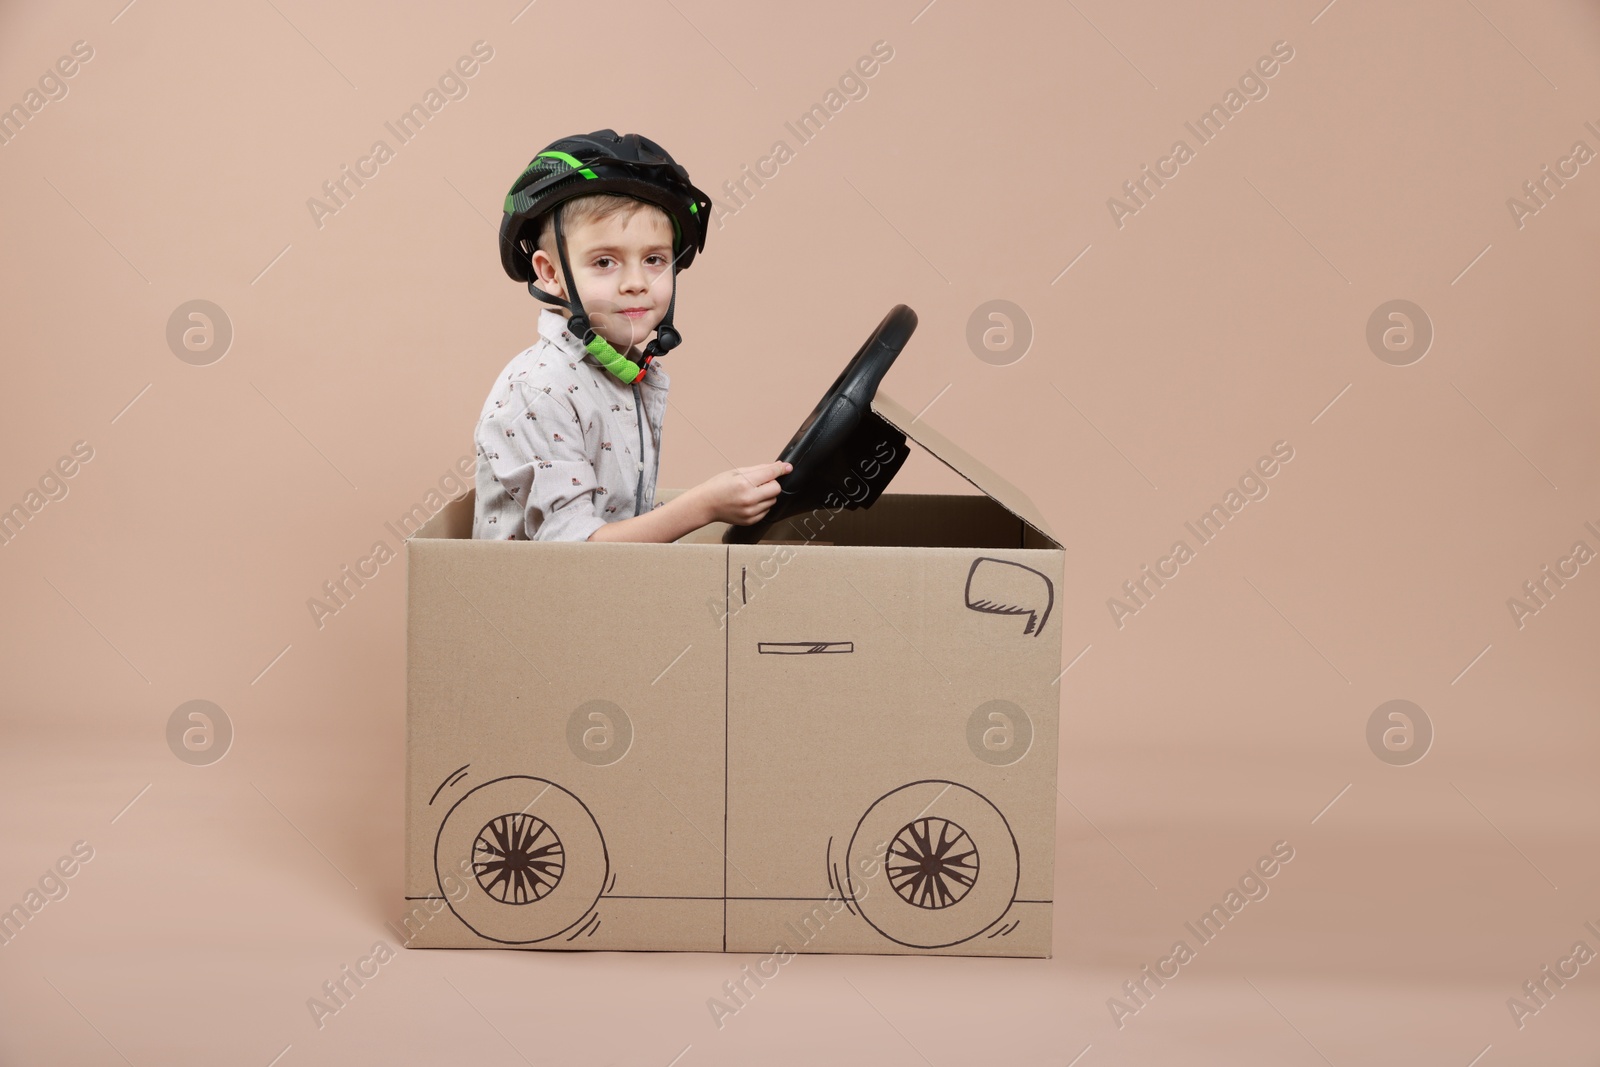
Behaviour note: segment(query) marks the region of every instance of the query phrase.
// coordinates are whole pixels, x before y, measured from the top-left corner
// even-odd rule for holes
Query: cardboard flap
[[[1023,493],[954,442],[890,397],[880,387],[872,403],[872,410],[920,445],[976,488],[997,502],[1057,547],[1062,547],[1031,500]]]
[[[452,499],[410,537],[433,539],[447,538],[452,539],[471,539],[475,502],[475,486],[463,495]]]

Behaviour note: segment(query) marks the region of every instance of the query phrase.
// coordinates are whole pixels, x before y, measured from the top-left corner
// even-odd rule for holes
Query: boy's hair
[[[602,221],[621,214],[626,224],[639,209],[649,208],[671,225],[673,220],[661,208],[632,197],[612,194],[592,194],[569,199],[561,205],[564,232],[569,236],[576,224]],[[559,257],[554,234],[554,212],[547,212],[539,220],[536,247],[544,251],[553,261]]]

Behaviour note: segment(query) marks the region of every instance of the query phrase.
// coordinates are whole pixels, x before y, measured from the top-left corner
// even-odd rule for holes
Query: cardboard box
[[[982,495],[885,494],[868,510],[825,509],[776,525],[760,545],[721,545],[721,523],[669,545],[471,540],[472,495],[454,501],[408,541],[406,916],[395,926],[408,946],[1050,956],[1061,634],[1056,603],[1065,555],[1028,498],[881,391],[873,410],[978,488]]]

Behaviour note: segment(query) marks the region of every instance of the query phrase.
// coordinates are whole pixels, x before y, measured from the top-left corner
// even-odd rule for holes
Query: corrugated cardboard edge
[[[872,410],[933,455],[958,475],[1000,504],[1057,548],[1063,547],[1030,499],[998,474],[880,389],[872,402]]]
[[[470,487],[467,492],[450,500],[418,529],[405,538],[406,542],[416,539],[471,539],[475,490]]]

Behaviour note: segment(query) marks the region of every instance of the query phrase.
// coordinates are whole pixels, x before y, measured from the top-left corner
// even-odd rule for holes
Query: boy
[[[781,491],[775,478],[791,469],[786,463],[769,463],[727,471],[658,506],[654,501],[669,380],[657,361],[681,341],[672,324],[677,272],[687,268],[705,241],[710,200],[690,183],[686,171],[655,143],[633,133],[620,138],[610,129],[558,141],[537,155],[510,189],[500,232],[501,263],[514,280],[527,283],[531,295],[556,307],[540,311],[538,342],[509,361],[484,404],[475,434],[477,454],[474,538],[669,542],[714,521],[748,526],[765,515]]]

